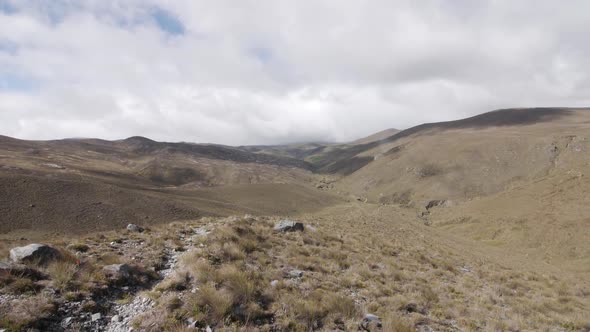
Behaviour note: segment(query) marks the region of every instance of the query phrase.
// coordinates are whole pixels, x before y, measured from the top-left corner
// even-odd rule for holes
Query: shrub
[[[189,287],[191,280],[190,274],[187,272],[180,272],[173,275],[158,285],[156,290],[163,291],[169,290],[174,291],[181,291],[186,289]]]
[[[90,249],[88,245],[84,244],[85,243],[75,242],[77,243],[73,243],[68,246],[67,249],[75,251],[84,253],[88,251]]]
[[[388,315],[390,316],[385,317],[383,321],[383,331],[394,332],[416,332],[415,328],[409,324],[406,320],[398,316],[392,315]]]
[[[25,278],[15,278],[7,287],[7,291],[13,294],[17,294],[31,293],[35,292],[39,288],[31,279]]]
[[[199,319],[206,318],[208,322],[211,322],[215,324],[224,320],[229,314],[232,307],[232,295],[223,289],[219,290],[210,285],[203,285],[196,294],[194,294],[187,299],[187,303],[189,307],[189,311],[193,313],[195,319]],[[203,315],[206,317],[199,317]]]
[[[221,251],[222,257],[224,261],[230,261],[241,260],[245,258],[245,255],[242,249],[237,244],[233,243],[224,243],[222,246]]]
[[[225,266],[219,270],[219,278],[224,286],[230,293],[235,305],[246,304],[253,299],[256,291],[256,285],[246,273],[237,269],[235,266]]]
[[[69,288],[78,270],[77,265],[67,262],[61,261],[57,261],[48,266],[47,271],[52,281],[54,287],[60,290],[64,290]]]

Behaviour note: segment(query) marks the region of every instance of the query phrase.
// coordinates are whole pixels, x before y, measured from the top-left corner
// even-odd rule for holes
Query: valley
[[[157,331],[214,330],[305,331],[315,330],[424,331],[590,331],[590,109],[541,108],[498,110],[461,120],[421,125],[401,131],[391,129],[348,143],[306,143],[286,145],[232,147],[212,144],[164,143],[137,136],[113,142],[95,139],[69,139],[53,141],[26,141],[0,136],[0,261],[10,262],[10,248],[41,242],[58,248],[66,259],[44,266],[26,265],[43,273],[42,278],[15,273],[6,266],[0,275],[0,328],[55,330]],[[103,268],[116,264],[127,264],[138,270],[134,278],[108,279]],[[285,218],[305,224],[304,231],[277,232],[272,228]],[[38,315],[20,309],[33,302],[45,304]],[[363,324],[368,314],[379,316],[379,323]],[[130,223],[146,229],[140,233],[125,229]]]

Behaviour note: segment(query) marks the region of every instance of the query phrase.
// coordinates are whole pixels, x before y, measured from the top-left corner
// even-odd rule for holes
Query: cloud
[[[424,122],[455,119],[502,107],[543,106],[590,106],[590,46],[585,42],[590,29],[585,14],[590,8],[590,3],[579,0],[565,6],[549,1],[484,1],[480,2],[431,0],[423,1],[250,1],[86,0],[80,1],[0,0],[0,134],[32,139],[90,136],[112,139],[141,134],[158,140],[208,142],[228,144],[266,144],[315,140],[344,142],[389,127],[404,128]]]

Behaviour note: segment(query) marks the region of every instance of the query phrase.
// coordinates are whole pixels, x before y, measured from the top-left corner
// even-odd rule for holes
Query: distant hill
[[[371,143],[373,142],[382,140],[392,136],[401,131],[397,129],[389,128],[391,129],[386,129],[384,130],[363,138],[358,139],[350,143],[351,145],[355,145]]]
[[[225,215],[237,213],[265,214],[272,213],[291,213],[315,209],[338,200],[331,195],[312,189],[315,182],[310,163],[285,156],[252,153],[239,149],[222,145],[158,142],[142,137],[134,137],[117,141],[93,139],[70,139],[50,141],[26,141],[0,136],[0,233],[18,229],[46,229],[84,232],[91,229],[102,230],[128,222],[153,223],[194,218],[204,215]],[[259,196],[248,194],[242,186],[250,186],[255,192],[261,185],[274,195]],[[251,198],[257,197],[258,201],[245,200],[234,194],[232,188]]]

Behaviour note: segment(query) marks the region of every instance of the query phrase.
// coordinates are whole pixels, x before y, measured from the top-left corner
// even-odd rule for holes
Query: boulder
[[[295,269],[287,272],[286,277],[289,278],[301,278],[303,275],[303,271]]]
[[[367,313],[361,322],[360,327],[360,328],[366,331],[372,331],[383,328],[382,327],[381,319],[377,316],[369,313],[368,314]]]
[[[50,246],[42,244],[32,244],[22,247],[16,247],[10,250],[10,259],[16,263],[35,263],[41,265],[45,265],[50,262],[58,259],[62,257],[61,253],[56,249]]]
[[[304,231],[304,227],[303,223],[291,220],[286,219],[279,222],[275,225],[274,230],[274,231],[281,232],[283,232]]]
[[[144,230],[145,229],[135,224],[128,224],[126,228],[127,228],[128,231],[133,232],[143,232]]]
[[[103,271],[108,278],[113,281],[123,281],[130,278],[132,275],[133,270],[131,266],[127,264],[114,264],[110,265],[103,266]]]

